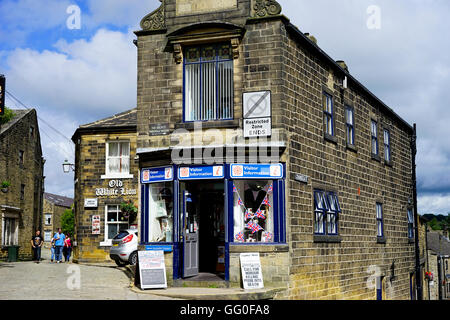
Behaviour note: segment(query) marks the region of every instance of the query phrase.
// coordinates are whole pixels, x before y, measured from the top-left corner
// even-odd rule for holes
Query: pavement
[[[173,298],[138,292],[131,290],[130,279],[126,269],[112,265],[87,265],[71,263],[50,263],[50,249],[42,249],[42,260],[39,264],[31,261],[7,262],[0,262],[0,300],[116,300],[169,300]]]

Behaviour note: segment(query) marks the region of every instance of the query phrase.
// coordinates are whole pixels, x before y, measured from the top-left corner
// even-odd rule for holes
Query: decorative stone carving
[[[175,60],[176,63],[179,64],[181,63],[183,59],[182,52],[182,48],[180,44],[174,44],[173,48],[173,52]]]
[[[232,51],[233,55],[233,59],[237,59],[239,56],[239,39],[237,38],[232,38],[231,41]]]
[[[166,29],[165,20],[165,5],[164,0],[160,0],[162,4],[161,5],[160,7],[146,16],[141,20],[141,28],[145,31],[161,30],[165,30]]]
[[[273,0],[254,0],[253,3],[253,7],[254,13],[253,17],[259,18],[276,15],[280,14],[282,9],[280,5],[277,1]]]

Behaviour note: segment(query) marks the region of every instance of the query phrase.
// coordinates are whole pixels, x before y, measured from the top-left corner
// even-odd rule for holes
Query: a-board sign
[[[259,253],[241,253],[240,256],[241,271],[244,289],[260,289],[264,288],[263,278]]]
[[[139,267],[140,283],[141,289],[146,289],[167,288],[167,284],[165,264],[164,257],[164,251],[160,250],[153,250],[151,251],[138,251],[138,261]]]

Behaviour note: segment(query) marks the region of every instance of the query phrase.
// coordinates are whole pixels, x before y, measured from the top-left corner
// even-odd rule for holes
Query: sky
[[[62,167],[65,158],[74,163],[74,145],[70,139],[78,126],[136,107],[137,51],[133,41],[141,19],[160,5],[159,0],[0,0],[0,73],[7,77],[7,90],[25,105],[38,111],[40,132],[45,160],[46,192],[73,197],[73,173],[63,174]],[[303,32],[309,32],[317,38],[319,47],[335,60],[345,60],[352,75],[410,124],[417,123],[418,137],[417,171],[418,203],[419,213],[448,214],[450,209],[450,112],[448,112],[447,91],[450,87],[450,18],[450,0],[279,0],[284,15]],[[21,109],[20,103],[8,97],[5,101],[10,108]]]

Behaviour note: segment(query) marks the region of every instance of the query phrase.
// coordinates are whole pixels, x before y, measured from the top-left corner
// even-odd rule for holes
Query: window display
[[[172,182],[162,182],[160,183],[151,184],[149,188],[149,242],[173,242],[173,197]]]
[[[273,192],[273,180],[235,180],[233,185],[234,203],[234,241],[247,243],[258,242],[273,242]]]

